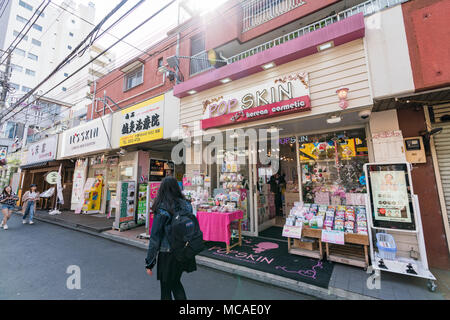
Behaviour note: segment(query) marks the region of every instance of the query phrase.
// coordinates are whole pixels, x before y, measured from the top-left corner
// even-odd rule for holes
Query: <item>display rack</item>
[[[288,253],[292,254],[314,258],[322,260],[324,257],[322,243],[321,239],[322,233],[320,229],[306,228],[302,228],[302,236],[310,239],[314,242],[309,242],[301,241],[300,239],[296,239],[288,238]]]
[[[365,270],[369,265],[369,239],[368,235],[352,234],[344,234],[345,243],[344,245],[340,245],[325,243],[326,253],[327,260],[344,264],[346,264],[364,268]]]

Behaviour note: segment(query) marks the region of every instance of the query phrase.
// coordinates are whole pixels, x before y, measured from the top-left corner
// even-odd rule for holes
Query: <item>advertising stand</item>
[[[136,181],[120,181],[118,190],[119,194],[119,212],[115,216],[115,220],[112,227],[121,231],[129,229],[137,224],[135,223],[136,201]]]
[[[370,250],[372,266],[378,276],[382,270],[383,271],[428,279],[428,287],[430,291],[436,291],[435,277],[429,272],[418,198],[414,193],[411,177],[411,163],[377,163],[364,165],[367,182],[368,194],[366,199],[367,203],[370,244]],[[409,236],[409,246],[418,248],[418,256],[410,252],[408,257],[397,244],[404,236]]]

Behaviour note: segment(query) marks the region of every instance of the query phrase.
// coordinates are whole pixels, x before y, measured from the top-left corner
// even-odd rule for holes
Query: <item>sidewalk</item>
[[[381,289],[368,290],[367,281],[370,275],[362,269],[335,263],[328,290],[323,288],[245,267],[197,255],[197,263],[203,266],[238,275],[312,296],[323,299],[373,300],[377,299],[388,300],[450,300],[450,271],[432,270],[438,280],[436,292],[430,292],[427,288],[427,281],[424,279],[402,276],[390,273],[381,273]],[[112,220],[88,216],[78,216],[78,220],[70,216],[75,214],[67,213],[63,216],[48,216],[48,213],[37,213],[35,220],[42,221],[55,224],[78,231],[84,232],[120,243],[140,248],[146,250],[148,246],[148,240],[139,239],[139,235],[145,232],[144,226],[122,232],[111,230],[97,231],[102,228],[95,219],[106,221],[112,224]],[[68,222],[63,222],[68,216],[72,220]]]

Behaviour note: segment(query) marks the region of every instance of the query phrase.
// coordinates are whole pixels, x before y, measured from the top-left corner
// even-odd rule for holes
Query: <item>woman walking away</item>
[[[39,192],[37,192],[37,188],[36,184],[32,184],[30,187],[30,191],[25,192],[25,193],[22,199],[23,214],[23,218],[22,223],[26,225],[26,219],[29,214],[29,223],[30,225],[34,224],[33,219],[34,215],[36,211],[36,203],[39,199]]]
[[[3,219],[0,225],[0,229],[1,228],[3,227],[4,231],[8,229],[7,222],[10,218],[12,214],[12,210],[15,208],[16,202],[20,199],[16,195],[12,190],[11,186],[6,186],[3,191],[0,195],[0,202],[2,210],[3,215]]]
[[[185,198],[181,191],[176,179],[172,177],[167,177],[163,179],[152,209],[155,214],[149,244],[146,261],[147,275],[152,276],[152,268],[157,264],[157,278],[160,282],[161,290],[161,300],[172,300],[172,293],[175,300],[187,300],[185,291],[181,282],[181,278],[183,271],[192,272],[196,270],[195,254],[199,253],[198,249],[203,245],[202,235],[199,228],[197,219],[192,212],[192,206]],[[186,240],[180,246],[178,242],[180,236]],[[197,245],[199,237],[202,245]]]

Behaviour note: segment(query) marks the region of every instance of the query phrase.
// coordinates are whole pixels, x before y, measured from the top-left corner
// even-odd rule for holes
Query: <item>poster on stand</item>
[[[414,209],[412,200],[413,196],[409,169],[407,163],[401,164],[384,164],[366,165],[369,195],[372,212],[373,223],[375,227],[411,230],[415,230],[416,226],[415,227]]]

